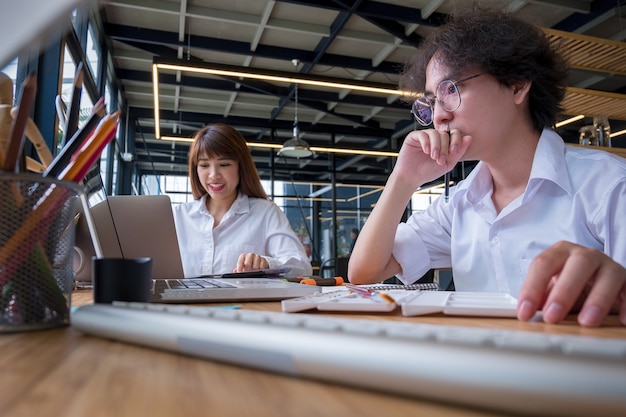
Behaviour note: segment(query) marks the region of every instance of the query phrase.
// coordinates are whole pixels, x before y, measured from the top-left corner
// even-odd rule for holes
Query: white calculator
[[[419,291],[403,299],[401,305],[403,316],[414,316],[438,313],[449,315],[478,316],[505,317],[516,317],[517,299],[507,293],[485,292],[432,291]]]

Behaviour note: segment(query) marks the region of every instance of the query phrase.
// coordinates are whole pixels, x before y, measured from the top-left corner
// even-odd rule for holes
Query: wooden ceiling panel
[[[626,76],[626,43],[590,36],[544,28],[552,42],[558,44],[559,48],[563,49],[568,60],[571,66],[575,68],[612,74],[618,74]]]
[[[598,116],[607,116],[611,119],[622,120],[626,121],[626,95],[572,87],[568,87],[566,95],[563,104],[565,114],[572,116],[582,114],[589,117]]]

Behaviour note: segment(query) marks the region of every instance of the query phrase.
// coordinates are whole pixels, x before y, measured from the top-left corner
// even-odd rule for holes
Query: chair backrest
[[[349,258],[347,257],[339,257],[336,259],[335,266],[335,276],[341,276],[344,280],[344,281],[348,282],[348,262]]]
[[[331,276],[341,276],[347,283],[348,279],[348,257],[338,257],[336,258],[330,258],[323,262],[320,268],[320,275],[325,276],[325,271],[332,271]]]

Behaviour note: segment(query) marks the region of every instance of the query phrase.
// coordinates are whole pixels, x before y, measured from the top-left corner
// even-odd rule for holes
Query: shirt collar
[[[553,182],[569,194],[572,192],[572,187],[567,169],[565,154],[565,144],[560,136],[554,131],[550,129],[544,129],[541,136],[534,156],[533,165],[530,176],[530,181],[537,179],[542,179]]]
[[[565,145],[561,137],[554,131],[550,129],[544,129],[540,137],[534,156],[529,180],[529,184],[535,182],[543,180],[553,182],[568,193],[571,193],[572,189],[567,170],[565,155]],[[486,166],[483,162],[479,162],[465,180],[460,182],[451,197],[454,200],[466,195],[469,201],[475,202],[484,197],[486,192],[491,192],[492,188],[492,183],[491,174]]]
[[[243,193],[239,192],[237,198],[233,203],[229,211],[235,214],[242,214],[246,213],[250,211],[250,206],[249,197]]]
[[[241,214],[246,213],[250,211],[250,206],[249,197],[243,193],[239,192],[237,197],[230,208],[228,212],[235,214]],[[206,206],[206,199],[208,198],[208,194],[204,194],[200,199],[196,200],[197,204],[194,210],[202,213],[209,214],[208,210]]]

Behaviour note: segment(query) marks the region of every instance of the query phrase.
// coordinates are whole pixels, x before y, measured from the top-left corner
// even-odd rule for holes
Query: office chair
[[[320,274],[322,277],[330,277],[341,276],[347,283],[348,279],[348,257],[338,257],[334,258],[330,258],[326,260],[321,264],[320,269]],[[326,271],[330,272],[327,276]]]

